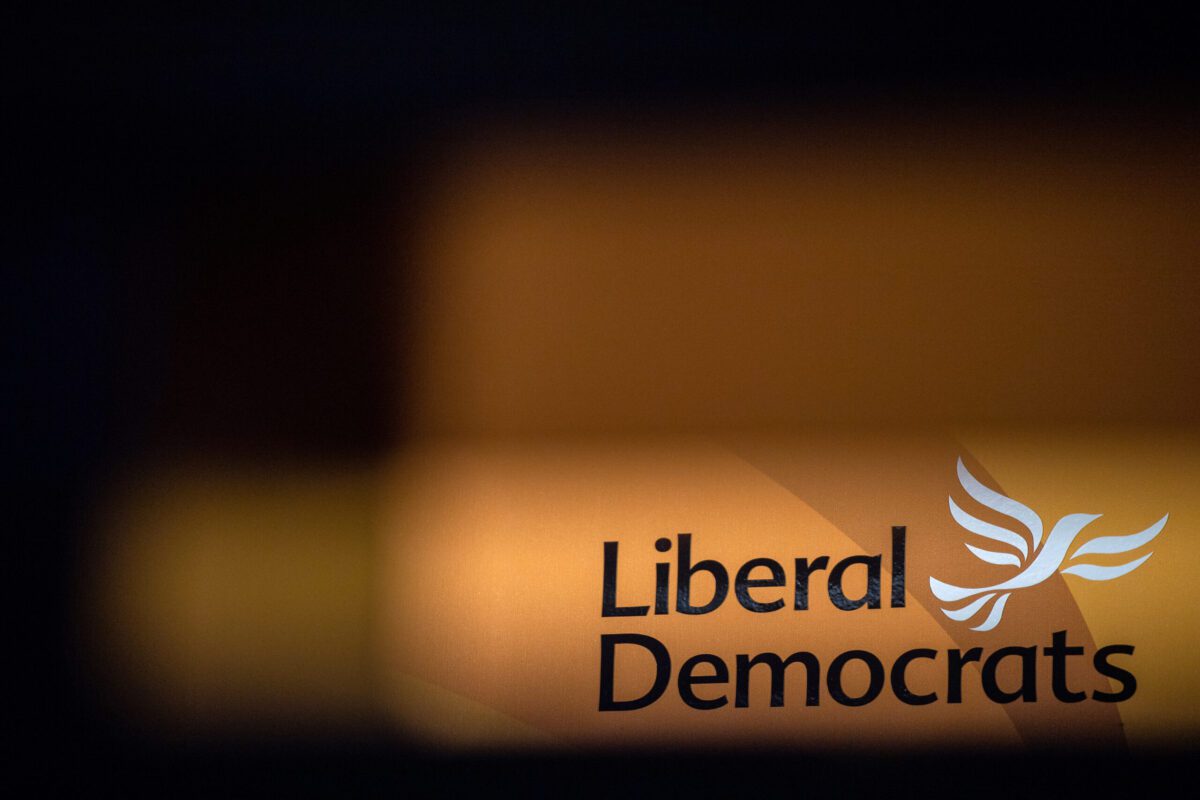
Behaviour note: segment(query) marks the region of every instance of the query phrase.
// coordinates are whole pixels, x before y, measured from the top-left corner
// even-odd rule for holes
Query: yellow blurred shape
[[[148,721],[189,730],[215,726],[288,732],[360,719],[369,712],[372,683],[369,636],[372,532],[375,497],[374,475],[364,468],[313,469],[206,466],[140,470],[116,493],[108,519],[94,543],[96,574],[87,615],[96,621],[96,642],[119,699],[119,710],[144,715]]]

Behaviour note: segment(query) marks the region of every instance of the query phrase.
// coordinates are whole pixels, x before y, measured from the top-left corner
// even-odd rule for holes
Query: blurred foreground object
[[[94,546],[93,604],[82,611],[94,624],[97,657],[114,693],[111,710],[155,729],[172,732],[291,736],[356,728],[372,718],[375,688],[370,628],[377,503],[372,470],[340,466],[275,468],[217,465],[169,465],[138,472],[116,492]]]
[[[638,134],[616,126],[523,132],[493,128],[449,150],[418,227],[418,297],[395,329],[407,359],[395,418],[409,437],[381,464],[279,467],[169,464],[130,474],[94,541],[98,659],[123,694],[115,709],[186,730],[285,732],[385,718],[413,743],[474,748],[745,745],[806,748],[1195,747],[1200,726],[1198,619],[1185,598],[1200,564],[1198,284],[1200,185],[1192,133],[1046,129],[946,119],[917,124],[864,119],[751,131],[714,125],[691,134]],[[775,707],[760,670],[746,707],[696,711],[672,689],[644,713],[598,711],[602,634],[654,634],[682,661],[692,655],[811,651],[826,664],[848,649],[870,647],[890,659],[909,649],[1043,648],[1064,628],[1087,654],[1114,642],[1133,644],[1138,693],[1120,705],[1055,703],[1042,664],[1039,701],[996,704],[981,694],[979,664],[967,665],[963,702],[910,706],[889,695],[861,708],[804,704],[803,681],[789,672],[787,707]],[[1169,511],[1171,522],[1146,566],[1103,589],[1058,574],[1041,588],[1041,602],[1010,608],[997,631],[974,634],[948,622],[928,590],[929,575],[959,575],[966,585],[989,585],[946,510],[961,456],[992,483],[1055,517],[1083,510],[1105,514],[1103,534],[1116,535]],[[907,602],[849,613],[828,604],[754,615],[730,601],[707,617],[650,613],[634,622],[600,617],[605,542],[621,543],[623,579],[643,591],[655,582],[656,540],[692,533],[697,557],[736,567],[752,557],[840,559],[884,553],[893,525],[908,529]],[[945,657],[913,689],[947,695]],[[1086,670],[1068,675],[1091,698],[1114,684]],[[649,679],[645,663],[623,665],[621,692]],[[863,693],[867,675],[847,676],[847,691]]]

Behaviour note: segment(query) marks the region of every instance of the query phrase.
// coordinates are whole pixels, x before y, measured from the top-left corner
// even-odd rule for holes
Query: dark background
[[[381,793],[433,780],[450,789],[497,790],[496,777],[526,791],[716,788],[895,794],[1105,791],[1181,775],[1187,754],[1112,761],[1076,753],[1012,759],[905,760],[727,752],[710,757],[450,758],[415,752],[386,731],[324,740],[191,744],[152,741],[105,713],[81,657],[72,601],[86,516],[98,485],[116,466],[146,453],[203,452],[270,459],[378,456],[402,443],[404,324],[406,293],[404,211],[417,207],[438,143],[481,116],[656,115],[656,120],[868,109],[897,117],[965,107],[994,110],[1052,108],[1068,125],[1144,127],[1195,119],[1198,18],[1087,4],[1054,11],[1003,6],[966,13],[949,3],[915,14],[798,9],[789,20],[637,8],[591,15],[565,10],[522,15],[407,9],[361,15],[294,6],[278,13],[217,16],[200,10],[25,18],[7,31],[6,61],[13,269],[5,269],[8,456],[16,517],[8,536],[18,632],[9,658],[23,674],[15,688],[22,738],[34,750],[19,771],[36,786],[121,792],[144,787],[209,794],[311,791]]]

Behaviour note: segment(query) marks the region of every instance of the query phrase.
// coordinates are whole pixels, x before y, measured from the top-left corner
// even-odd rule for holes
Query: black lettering
[[[881,609],[880,591],[881,571],[881,556],[850,556],[837,563],[830,572],[828,587],[828,594],[835,606],[844,611],[851,611],[866,606],[871,609]],[[861,598],[852,600],[847,598],[843,589],[843,579],[846,569],[859,563],[867,567],[867,587],[865,595]]]
[[[1122,688],[1117,692],[1094,691],[1092,695],[1093,699],[1101,702],[1112,703],[1125,701],[1133,696],[1137,688],[1137,681],[1135,676],[1127,670],[1115,666],[1108,662],[1109,654],[1133,655],[1135,646],[1119,644],[1100,648],[1094,655],[1094,667],[1101,675],[1117,680],[1122,684]]]
[[[1004,704],[1020,699],[1024,702],[1033,702],[1037,701],[1036,682],[1036,667],[1037,647],[1020,647],[1012,646],[998,649],[987,658],[982,669],[982,685],[986,696],[994,702]],[[1005,659],[1014,656],[1021,659],[1021,682],[1017,690],[1007,691],[1000,688],[997,681],[997,671],[1001,662]]]
[[[771,672],[771,707],[780,707],[784,705],[785,670],[787,666],[796,663],[804,664],[806,674],[806,706],[819,706],[820,684],[820,663],[814,654],[804,651],[794,653],[785,660],[774,653],[763,653],[751,658],[743,653],[737,656],[736,677],[735,707],[744,708],[749,706],[749,670],[757,664],[767,664]]]
[[[669,613],[669,573],[670,567],[669,563],[656,563],[656,580],[655,615],[664,615]]]
[[[809,577],[813,572],[827,568],[829,560],[828,556],[820,556],[810,564],[806,558],[799,558],[795,560],[796,573],[795,578],[795,589],[794,610],[807,610],[809,594]]]
[[[656,563],[656,582],[655,615],[664,615],[669,613],[669,577],[670,567],[669,563]],[[671,541],[665,537],[660,537],[655,544],[656,551],[667,552],[671,547]]]
[[[1067,685],[1067,657],[1073,655],[1082,655],[1085,649],[1081,646],[1071,647],[1067,645],[1067,631],[1053,632],[1052,646],[1043,649],[1043,653],[1052,658],[1052,691],[1057,700],[1063,702],[1072,703],[1084,701],[1087,696],[1086,692],[1075,692],[1070,690]]]
[[[691,657],[681,666],[678,677],[678,688],[681,698],[690,707],[702,710],[717,709],[727,704],[727,697],[723,695],[717,698],[707,699],[698,698],[692,689],[692,685],[701,684],[727,683],[729,679],[728,669],[724,661],[714,654],[701,654]],[[693,675],[694,668],[703,663],[711,664],[714,668],[714,675]]]
[[[642,616],[648,614],[649,606],[618,606],[616,601],[617,593],[617,576],[618,542],[604,542],[604,559],[602,617]]]
[[[722,564],[713,560],[703,560],[693,566],[690,562],[691,558],[691,533],[681,533],[678,537],[679,541],[678,550],[677,595],[676,608],[679,613],[694,615],[706,614],[718,608],[724,601],[727,595],[729,586],[728,573]],[[692,606],[690,601],[691,579],[697,571],[706,571],[712,574],[715,582],[714,595],[710,602],[702,606]]]
[[[962,671],[965,664],[980,661],[982,656],[982,648],[974,647],[965,652],[955,649],[948,651],[949,662],[947,696],[947,703],[962,703]]]
[[[743,607],[752,612],[764,613],[778,610],[784,607],[784,601],[779,599],[765,603],[757,602],[750,596],[749,589],[759,587],[781,587],[786,585],[786,578],[782,566],[777,562],[768,558],[756,558],[745,563],[739,570],[736,576],[734,585],[737,598]],[[771,572],[771,579],[749,579],[750,572],[756,567],[767,567]]]
[[[906,531],[906,526],[892,526],[892,562],[891,566],[892,578],[891,608],[905,608],[905,593]]]
[[[908,687],[906,679],[906,669],[910,662],[918,658],[935,660],[938,652],[931,649],[913,649],[901,654],[893,664],[890,676],[892,689],[897,698],[909,705],[925,705],[937,701],[937,693],[919,694],[913,693]]]
[[[848,706],[861,706],[871,702],[882,692],[884,681],[884,668],[878,658],[869,652],[860,650],[852,650],[841,654],[831,663],[827,675],[827,683],[830,695],[838,703]],[[870,681],[867,691],[858,698],[851,697],[844,692],[841,679],[843,669],[848,662],[857,659],[866,664],[870,674]]]
[[[670,678],[670,656],[664,645],[653,637],[637,634],[603,634],[601,638],[600,689],[599,711],[623,711],[640,709],[650,705],[660,698],[666,689]],[[631,700],[614,700],[615,647],[619,644],[626,644],[639,646],[651,652],[656,662],[656,677],[653,686],[641,697]]]

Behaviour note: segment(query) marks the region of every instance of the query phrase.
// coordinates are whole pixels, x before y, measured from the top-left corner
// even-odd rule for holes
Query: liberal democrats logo
[[[958,478],[966,492],[974,501],[1019,523],[1022,533],[978,519],[966,512],[950,496],[949,507],[954,520],[968,531],[1007,546],[1016,552],[988,550],[966,543],[967,548],[982,561],[1000,566],[1017,567],[1020,571],[1009,579],[982,588],[965,588],[949,584],[930,577],[930,590],[941,601],[948,604],[971,598],[976,598],[956,609],[941,609],[946,616],[957,621],[970,620],[990,605],[990,609],[982,623],[971,629],[977,631],[987,631],[996,627],[1001,620],[1006,603],[1013,592],[1035,586],[1060,571],[1094,581],[1112,580],[1133,571],[1150,557],[1149,553],[1126,563],[1114,566],[1102,566],[1084,562],[1062,567],[1064,560],[1071,561],[1089,554],[1117,554],[1131,551],[1148,543],[1158,535],[1167,522],[1168,514],[1145,530],[1131,535],[1098,537],[1086,541],[1066,559],[1066,555],[1083,529],[1101,515],[1076,513],[1064,516],[1055,524],[1043,543],[1043,526],[1041,518],[1027,506],[987,487],[970,474],[960,458],[957,464]]]

